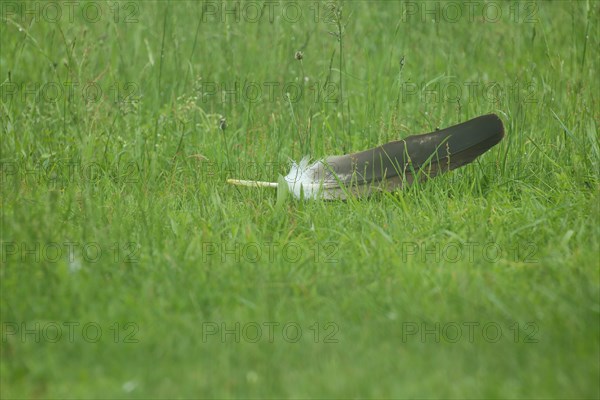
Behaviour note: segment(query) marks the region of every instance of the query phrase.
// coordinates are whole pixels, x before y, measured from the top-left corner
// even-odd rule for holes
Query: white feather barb
[[[290,171],[284,178],[288,185],[289,191],[298,199],[302,197],[309,199],[317,199],[322,197],[326,199],[329,197],[324,196],[324,174],[321,172],[325,170],[322,160],[309,165],[309,157],[305,156],[298,164],[293,160]]]

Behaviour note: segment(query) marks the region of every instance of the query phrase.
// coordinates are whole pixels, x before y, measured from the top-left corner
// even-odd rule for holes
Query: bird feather
[[[344,155],[326,157],[311,164],[309,158],[305,157],[298,163],[292,162],[290,172],[284,177],[290,191],[297,198],[336,200],[343,200],[350,196],[363,197],[378,191],[392,191],[411,184],[416,180],[422,181],[471,162],[499,142],[504,137],[504,127],[499,117],[493,113],[475,118],[451,127],[433,132],[409,137],[360,152]],[[277,183],[228,179],[229,183],[247,186],[277,187]]]

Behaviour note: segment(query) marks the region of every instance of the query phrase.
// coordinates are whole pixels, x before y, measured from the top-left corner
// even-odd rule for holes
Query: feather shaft
[[[274,182],[256,181],[247,180],[233,179],[227,179],[227,183],[239,186],[256,187],[264,187],[277,188],[278,184]]]

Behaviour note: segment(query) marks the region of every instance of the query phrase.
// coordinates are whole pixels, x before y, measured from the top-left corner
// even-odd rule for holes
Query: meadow
[[[600,398],[600,255],[599,37],[600,3],[593,1],[303,2],[131,1],[3,1],[0,5],[0,177],[1,181],[0,294],[0,398],[341,398]],[[506,127],[505,139],[472,164],[405,190],[345,201],[298,201],[284,191],[229,186],[227,178],[276,181],[289,170],[290,160],[359,151],[414,134],[430,132],[488,113],[498,114]]]

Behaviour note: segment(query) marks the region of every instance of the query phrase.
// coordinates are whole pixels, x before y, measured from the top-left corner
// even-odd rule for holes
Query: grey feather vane
[[[297,198],[301,197],[314,199],[341,200],[350,196],[363,197],[377,191],[391,191],[412,184],[416,179],[424,180],[469,163],[498,143],[504,137],[504,127],[499,117],[493,113],[472,119],[457,125],[430,133],[412,136],[364,151],[346,155],[330,156],[309,165],[309,158],[304,158],[298,163],[293,162],[289,173],[285,177],[288,188]],[[278,183],[229,179],[229,183],[243,186],[266,187],[277,187]]]

